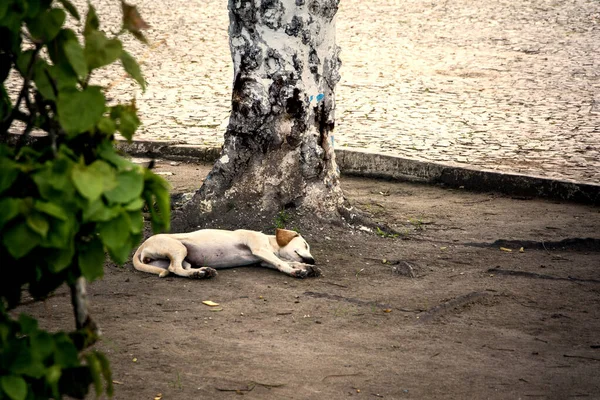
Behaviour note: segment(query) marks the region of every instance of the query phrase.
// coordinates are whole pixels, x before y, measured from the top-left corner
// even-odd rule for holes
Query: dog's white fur
[[[170,273],[191,278],[207,278],[217,275],[216,269],[242,266],[259,263],[263,266],[276,269],[291,276],[301,278],[320,275],[320,270],[314,266],[315,261],[311,254],[308,243],[296,232],[277,228],[276,235],[267,235],[260,232],[248,230],[237,230],[233,231],[212,229],[205,229],[189,233],[175,234],[159,234],[150,237],[139,247],[133,257],[133,265],[137,270],[157,274],[163,278]]]

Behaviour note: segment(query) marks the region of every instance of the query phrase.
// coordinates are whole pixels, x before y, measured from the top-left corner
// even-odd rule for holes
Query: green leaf
[[[28,375],[32,376],[36,375],[40,372],[33,364],[33,358],[28,345],[27,341],[12,341],[11,346],[9,347],[3,347],[3,358],[8,365],[8,370],[17,375]]]
[[[102,371],[106,384],[106,393],[109,397],[113,397],[113,391],[114,391],[112,379],[112,373],[110,368],[110,364],[106,356],[102,353],[96,351],[95,353],[97,358],[100,363]]]
[[[118,154],[111,141],[103,141],[98,148],[97,153],[99,157],[109,162],[120,170],[130,170],[138,167],[126,158]]]
[[[85,47],[84,52],[87,64],[90,71],[97,68],[110,64],[119,59],[122,53],[122,44],[120,40],[116,39],[108,39],[104,33],[99,31],[93,31],[85,36]]]
[[[139,170],[132,170],[128,171],[123,171],[117,175],[117,186],[110,191],[104,193],[104,195],[109,202],[114,203],[128,203],[141,196],[144,186],[144,177]]]
[[[27,23],[27,26],[30,33],[34,40],[44,43],[48,42],[55,38],[59,32],[66,18],[66,14],[64,10],[57,8],[53,8],[40,14],[35,18]]]
[[[40,360],[44,360],[52,354],[54,350],[54,342],[51,336],[48,332],[44,331],[40,331],[30,336],[30,341],[32,353],[34,354],[34,357]]]
[[[141,198],[136,198],[131,202],[123,207],[125,210],[130,211],[135,211],[140,210],[143,208],[144,204],[144,200]]]
[[[121,61],[123,66],[125,70],[131,77],[137,81],[144,91],[146,87],[146,83],[141,71],[140,67],[136,60],[127,52],[123,49],[121,56]]]
[[[168,231],[170,227],[170,208],[169,183],[161,177],[153,173],[149,170],[145,170],[145,182],[144,197],[151,214],[152,220],[152,227],[154,232],[164,231]],[[153,204],[155,201],[158,212]]]
[[[25,400],[27,395],[27,385],[24,379],[18,376],[7,375],[0,377],[0,384],[2,388],[9,398],[13,400]]]
[[[12,103],[10,98],[4,86],[0,86],[0,120],[4,120],[12,111]]]
[[[107,117],[102,117],[99,121],[97,125],[98,130],[103,133],[107,135],[113,135],[116,131],[116,125],[115,121]]]
[[[44,238],[46,238],[48,232],[49,224],[46,218],[44,218],[43,214],[34,211],[27,215],[26,220],[28,226],[34,231]]]
[[[23,222],[14,225],[5,231],[3,235],[2,240],[9,253],[16,259],[19,259],[26,255],[41,242],[41,237],[33,231]]]
[[[1,36],[3,48],[9,49],[14,54],[18,54],[21,48],[22,36],[21,30],[24,16],[26,13],[26,7],[22,4],[14,4],[6,10],[8,11],[3,18],[0,19],[0,26],[7,28],[2,30]],[[0,4],[6,3],[6,1],[1,1]],[[10,2],[7,6],[11,6]]]
[[[22,52],[17,55],[16,65],[17,69],[21,75],[21,76],[25,77],[27,74],[28,69],[30,65],[34,52],[33,50],[28,50],[23,52]]]
[[[56,98],[55,86],[52,81],[53,79],[50,72],[52,68],[46,62],[42,60],[38,60],[34,67],[34,73],[33,77],[36,87],[45,99],[51,100],[55,100]]]
[[[56,350],[54,353],[54,363],[64,368],[75,367],[79,366],[79,359],[78,352],[74,344],[70,339],[65,333],[59,333],[54,335],[55,341],[55,346]]]
[[[78,79],[77,75],[70,64],[66,62],[61,62],[50,67],[50,74],[54,81],[59,92],[65,90],[77,90]]]
[[[136,236],[135,235],[128,237],[128,238],[121,246],[113,248],[109,248],[108,252],[111,258],[115,263],[119,265],[123,265],[128,259],[130,255],[133,245],[133,241]],[[138,238],[134,240],[138,240],[137,244],[139,242]]]
[[[76,7],[68,0],[59,0],[59,1],[69,14],[78,21],[81,19]]]
[[[99,29],[100,22],[97,15],[96,11],[92,4],[88,1],[88,12],[86,18],[84,30],[84,37],[95,31]]]
[[[77,35],[72,29],[62,28],[54,40],[49,43],[47,47],[50,58],[53,64],[61,69],[61,77],[67,76],[71,79],[77,79],[77,74],[70,63],[64,48],[67,43],[71,41],[79,43]],[[54,74],[54,78],[58,80],[59,76]],[[61,85],[58,82],[59,90]]]
[[[1,3],[0,1],[0,20],[2,20],[6,14],[8,7],[10,4],[10,3],[6,1],[2,1]]]
[[[103,264],[105,260],[105,255],[102,243],[98,238],[94,238],[93,240],[87,243],[82,243],[78,248],[78,262],[82,274],[88,281],[92,281],[102,277],[103,275]]]
[[[79,226],[78,222],[76,218],[70,218],[64,221],[62,220],[52,220],[50,223],[50,228],[46,240],[40,245],[46,248],[61,249],[71,251],[73,248],[73,238]]]
[[[134,211],[128,212],[131,222],[130,228],[130,232],[133,234],[138,234],[142,233],[144,225],[144,222],[142,212],[139,210]]]
[[[20,332],[26,335],[30,335],[35,332],[38,328],[38,324],[37,320],[27,314],[21,313],[18,320],[20,327]]]
[[[97,358],[94,353],[84,355],[91,373],[93,380],[96,396],[100,396],[102,393],[102,382],[101,378],[102,368],[101,364]]]
[[[105,110],[105,99],[100,87],[91,86],[81,91],[64,91],[59,93],[57,104],[57,108],[60,124],[68,135],[75,135],[90,130],[97,124]]]
[[[84,210],[83,217],[82,215],[83,222],[101,222],[108,221],[116,217],[121,211],[121,207],[106,207],[102,199],[98,198],[97,200],[90,202]]]
[[[42,8],[41,0],[28,0],[27,3],[25,18],[32,18],[39,14],[41,12],[49,8],[47,7],[49,6],[45,6]]]
[[[19,213],[20,208],[22,203],[22,199],[8,198],[2,198],[0,201],[0,229],[2,229],[5,224],[9,221],[16,217]]]
[[[72,236],[65,247],[58,249],[51,249],[47,250],[47,256],[45,256],[49,269],[52,273],[56,274],[60,272],[71,265],[75,254],[75,250],[72,238]]]
[[[108,164],[101,160],[97,160],[88,166],[86,166],[79,164],[74,167],[71,176],[74,184],[80,194],[84,197],[91,201],[98,199],[103,192],[113,189],[117,184],[117,182],[114,169]]]
[[[127,105],[120,105],[112,107],[110,115],[112,119],[118,119],[118,129],[124,137],[131,141],[136,129],[138,128],[141,123],[137,116],[137,110],[134,102],[133,104]]]
[[[46,371],[45,377],[47,383],[50,387],[52,391],[54,399],[58,399],[62,397],[59,389],[59,382],[63,372],[58,365],[51,365]]]
[[[34,207],[35,209],[55,218],[62,220],[67,220],[68,216],[64,209],[55,203],[47,202],[36,200]]]
[[[87,63],[83,48],[80,44],[78,40],[68,40],[63,43],[63,50],[71,66],[81,80],[85,80],[88,73]]]
[[[74,186],[70,178],[74,164],[73,161],[63,156],[59,156],[59,158],[45,163],[43,168],[32,175],[33,180],[36,184],[39,192],[42,198],[58,204],[70,205],[79,202],[81,198],[76,194]]]
[[[0,157],[0,194],[9,188],[10,188],[13,183],[16,179],[19,171],[18,164],[12,160],[8,158],[4,157]]]
[[[99,230],[100,236],[105,246],[106,246],[114,261],[121,263],[124,261],[122,256],[123,252],[123,247],[127,247],[129,246],[130,227],[131,223],[129,216],[125,213],[121,213],[119,216],[109,221],[99,224]],[[127,253],[131,249],[130,247],[127,249]]]

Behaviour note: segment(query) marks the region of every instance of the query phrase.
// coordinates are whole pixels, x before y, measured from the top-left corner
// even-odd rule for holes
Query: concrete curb
[[[477,191],[493,191],[515,196],[537,197],[569,201],[600,206],[600,185],[565,181],[542,177],[506,173],[414,160],[396,156],[370,152],[362,149],[336,149],[336,159],[342,174],[432,184],[442,184],[453,187]],[[128,154],[136,156],[159,157],[167,159],[213,162],[219,157],[220,148],[183,144],[171,141],[118,141],[117,147]]]

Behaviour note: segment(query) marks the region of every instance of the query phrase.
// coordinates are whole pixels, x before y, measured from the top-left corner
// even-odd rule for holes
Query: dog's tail
[[[167,268],[163,268],[153,265],[144,263],[142,259],[142,255],[144,247],[143,243],[136,251],[133,256],[132,261],[134,268],[140,271],[145,272],[156,274],[162,277],[168,276],[169,272]]]

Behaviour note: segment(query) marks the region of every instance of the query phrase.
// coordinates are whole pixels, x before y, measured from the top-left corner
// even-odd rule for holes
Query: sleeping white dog
[[[216,269],[228,268],[256,264],[275,269],[297,278],[320,275],[320,270],[314,266],[315,262],[307,242],[296,232],[278,228],[275,235],[267,235],[260,232],[248,230],[231,230],[204,229],[195,232],[178,234],[159,234],[150,237],[139,247],[133,257],[133,265],[137,270],[157,274],[163,278],[171,273],[190,278],[209,278],[217,275]]]

